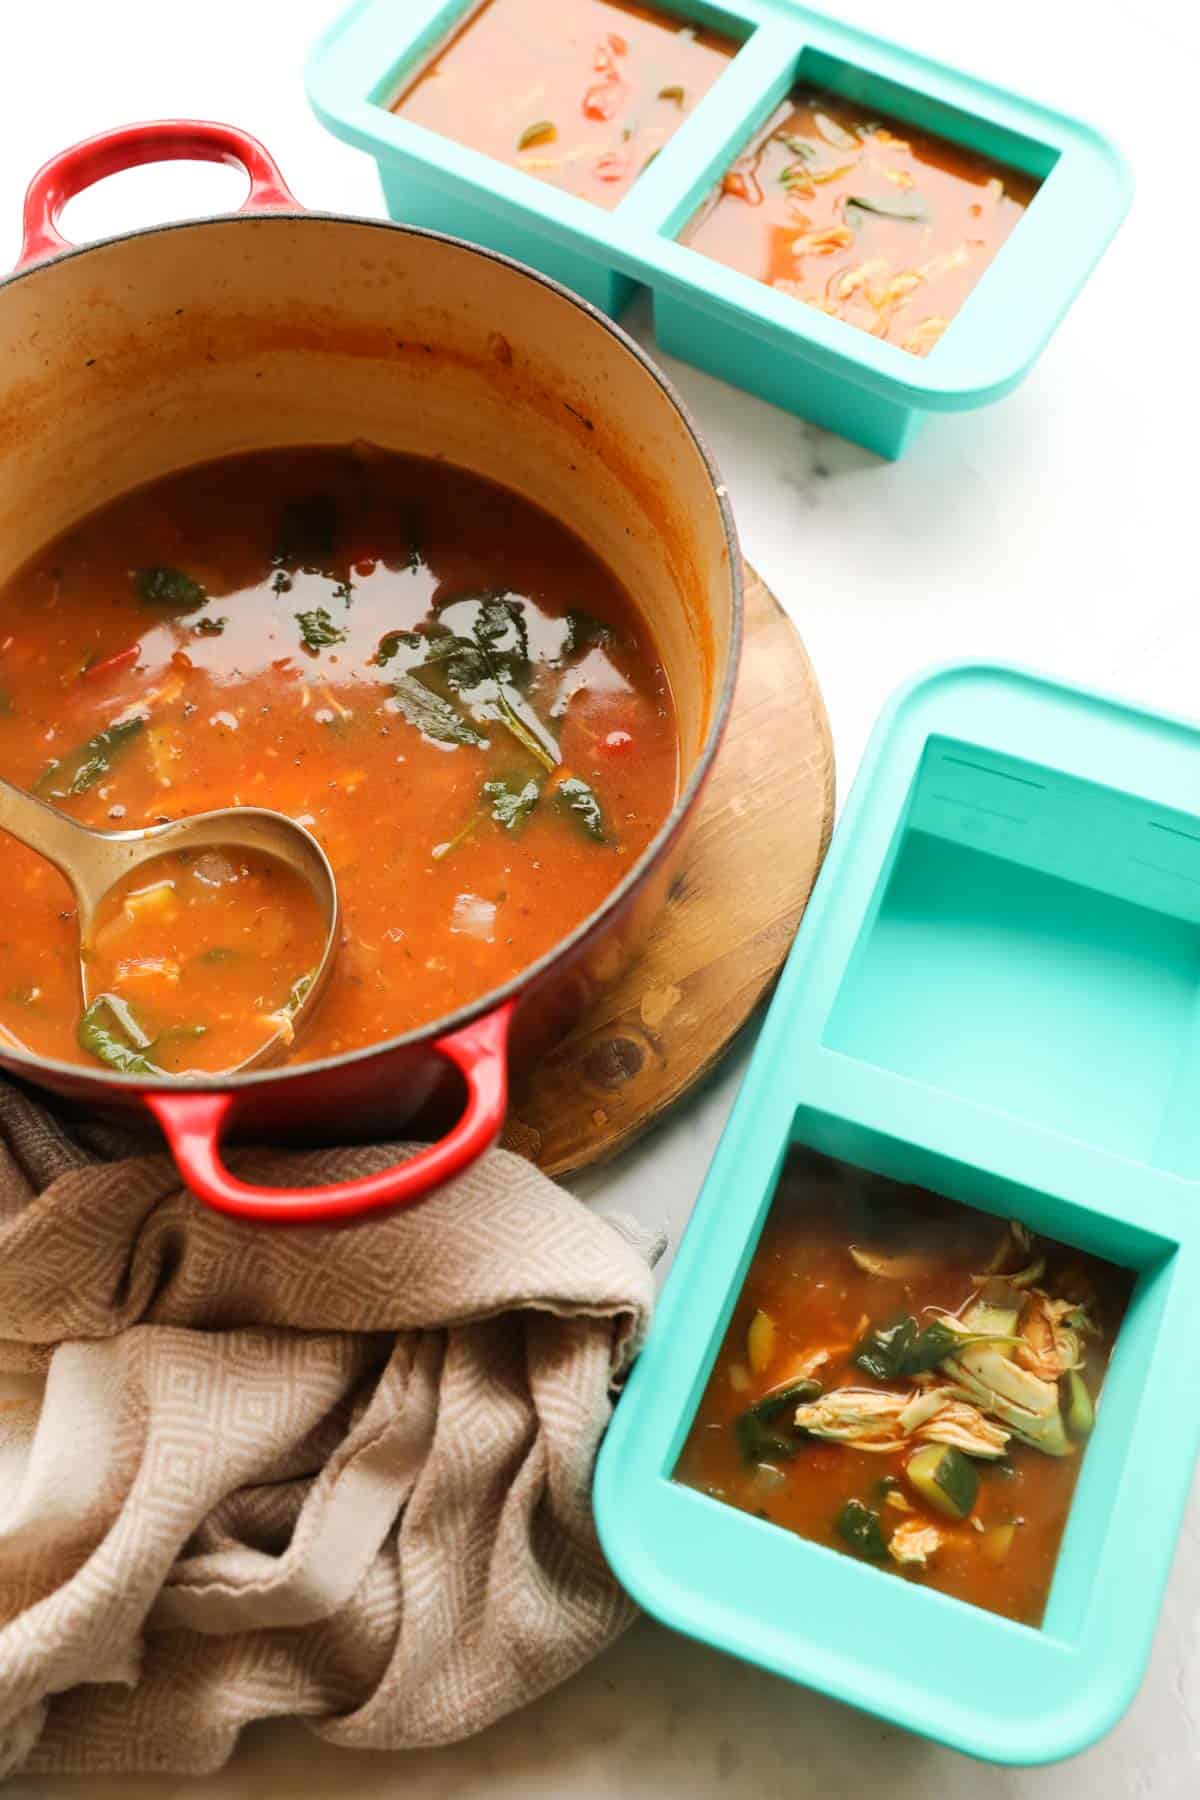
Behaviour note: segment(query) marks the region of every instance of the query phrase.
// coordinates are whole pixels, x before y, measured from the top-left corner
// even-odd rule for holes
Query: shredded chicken
[[[962,1398],[994,1419],[1001,1421],[1015,1436],[1050,1455],[1068,1455],[1073,1450],[1063,1428],[1057,1384],[1042,1379],[1017,1363],[1004,1347],[986,1343],[969,1346],[941,1365]]]
[[[793,256],[800,257],[808,254],[825,255],[832,254],[835,250],[850,248],[854,242],[854,234],[850,227],[829,225],[804,233],[792,242],[791,249]]]
[[[797,1407],[795,1425],[822,1439],[852,1443],[860,1450],[875,1452],[892,1452],[905,1441],[905,1434],[899,1423],[899,1416],[907,1402],[907,1396],[863,1388],[841,1388]]]
[[[1004,1455],[1010,1436],[1008,1431],[987,1417],[975,1403],[959,1399],[950,1399],[929,1422],[914,1434],[918,1439],[952,1446],[976,1458],[995,1459]]]
[[[841,1388],[799,1406],[794,1417],[796,1426],[823,1440],[854,1444],[855,1449],[875,1453],[891,1453],[910,1443],[928,1442],[950,1444],[975,1457],[990,1459],[1003,1456],[1010,1435],[952,1388],[924,1389],[908,1395],[863,1388]]]
[[[1022,1340],[1014,1349],[1014,1358],[1021,1366],[1047,1381],[1056,1380],[1082,1363],[1082,1345],[1079,1331],[1073,1322],[1078,1316],[1078,1308],[1070,1301],[1052,1299],[1040,1289],[1031,1288],[1027,1294],[1019,1316],[1017,1330]]]
[[[903,1565],[925,1566],[930,1558],[940,1549],[943,1541],[942,1534],[935,1526],[914,1519],[904,1521],[894,1530],[888,1545],[888,1553],[897,1562]]]
[[[847,299],[878,277],[887,274],[888,265],[885,259],[869,259],[842,273],[835,280],[835,290],[838,298]]]
[[[933,315],[921,321],[917,326],[903,341],[902,347],[911,353],[923,355],[929,352],[939,340],[948,322],[944,317]]]
[[[922,285],[922,277],[914,272],[904,272],[890,279],[880,294],[877,304],[886,305],[893,305],[906,298]],[[875,298],[873,290],[870,297]]]
[[[953,250],[934,257],[921,266],[920,273],[927,280],[932,280],[940,276],[966,264],[970,258],[965,244],[961,244]]]

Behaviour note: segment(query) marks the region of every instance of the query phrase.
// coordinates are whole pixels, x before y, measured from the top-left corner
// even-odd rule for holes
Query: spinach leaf
[[[327,609],[323,607],[318,607],[310,611],[301,612],[294,615],[301,629],[301,634],[305,648],[314,655],[322,648],[340,643],[346,640],[348,633],[345,629],[335,626]]]
[[[303,569],[311,573],[325,573],[336,549],[339,523],[337,503],[330,494],[316,493],[289,501],[284,507],[280,517],[274,563],[278,569]]]
[[[106,993],[98,996],[82,1014],[77,1027],[77,1040],[81,1048],[109,1066],[123,1073],[160,1075],[164,1072],[154,1064],[147,1053],[151,1047],[151,1041],[139,1025],[127,1004],[118,996]]]
[[[885,1557],[887,1548],[883,1533],[879,1514],[857,1499],[848,1499],[835,1518],[835,1529],[848,1547],[863,1556],[877,1560]]]
[[[921,1331],[915,1319],[910,1316],[888,1327],[876,1327],[869,1331],[857,1348],[853,1360],[858,1368],[882,1381],[902,1380],[934,1369],[948,1357],[973,1344],[1015,1341],[996,1333],[958,1331],[941,1319],[935,1319]]]
[[[961,1336],[941,1321],[935,1320],[921,1331],[915,1319],[909,1316],[890,1326],[871,1329],[858,1346],[853,1361],[859,1368],[883,1381],[896,1381],[933,1369],[962,1342]]]
[[[735,1420],[734,1429],[744,1459],[747,1464],[792,1457],[808,1435],[793,1423],[796,1406],[814,1400],[821,1392],[821,1384],[813,1378],[802,1378],[775,1389],[752,1404]]]
[[[64,798],[84,793],[111,770],[114,759],[123,752],[146,725],[146,714],[137,714],[106,727],[61,759],[52,762],[34,784],[34,792],[41,797]]]
[[[452,704],[450,696],[459,697],[475,721],[502,724],[528,754],[550,773],[561,760],[557,743],[521,691],[533,676],[523,604],[497,589],[476,594],[455,597],[441,604],[418,632],[388,632],[376,651],[377,663],[399,658],[407,667],[395,687],[397,703],[408,720],[443,742],[482,744],[487,741]],[[426,720],[441,730],[429,730]]]
[[[853,1360],[856,1366],[881,1381],[900,1380],[905,1373],[908,1351],[918,1335],[918,1328],[914,1318],[908,1317],[891,1326],[872,1328],[857,1347]]]
[[[393,695],[396,706],[408,723],[436,742],[464,746],[484,746],[488,741],[457,710],[449,701],[429,688],[413,674],[406,673],[398,676],[393,686]]]
[[[522,605],[500,590],[487,590],[477,595],[454,598],[437,607],[436,622],[466,648],[472,647],[490,663],[487,674],[514,682],[525,682],[531,673],[528,636]]]
[[[231,947],[222,945],[215,945],[207,948],[199,954],[197,960],[206,965],[217,965],[225,963],[236,958],[239,954],[237,950]]]
[[[385,634],[378,644],[374,660],[377,665],[384,666],[399,654],[402,649],[415,650],[422,650],[427,641],[416,631],[397,629]]]
[[[851,226],[857,228],[856,219],[849,217],[851,209],[902,222],[927,223],[929,217],[925,204],[915,197],[906,200],[881,197],[847,196],[844,209]]]
[[[528,682],[532,672],[528,649],[528,636],[521,605],[499,592],[493,591],[457,599],[442,605],[427,633],[431,644],[424,665],[437,670],[450,691],[460,694],[475,717],[502,724],[530,755],[550,772],[561,760],[557,743],[521,693],[520,684]]]
[[[203,637],[222,635],[229,618],[223,616],[218,618],[210,617],[203,617],[191,626],[192,634]]]
[[[568,777],[557,785],[554,796],[559,805],[566,809],[590,838],[599,843],[608,841],[600,802],[590,785],[578,777]]]
[[[521,786],[499,778],[483,783],[482,794],[489,803],[492,820],[513,833],[524,825],[540,798],[539,782],[531,778]]]
[[[820,153],[819,148],[813,141],[797,135],[781,131],[773,134],[774,139],[779,142],[794,155],[806,161],[815,161]]]
[[[204,604],[207,597],[204,587],[184,572],[174,567],[160,565],[141,568],[133,573],[133,583],[139,598],[147,604],[160,605],[182,610],[193,610]]]
[[[567,630],[563,648],[566,655],[573,655],[593,647],[609,648],[615,641],[617,635],[608,625],[585,611],[572,609],[565,614]]]
[[[734,1430],[743,1459],[748,1466],[761,1462],[789,1459],[797,1453],[802,1441],[799,1435],[787,1437],[772,1429],[751,1409],[738,1416],[734,1423]]]

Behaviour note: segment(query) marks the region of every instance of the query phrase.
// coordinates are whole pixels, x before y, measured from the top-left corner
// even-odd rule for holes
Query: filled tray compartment
[[[922,756],[897,844],[839,990],[822,1039],[830,1049],[1131,1158],[1193,1176],[1200,1173],[1200,1128],[1192,1100],[1200,1074],[1200,820],[1052,769],[936,738]]]
[[[757,26],[754,14],[709,0],[569,0],[548,9],[536,0],[420,0],[403,15],[393,7],[381,25],[392,33],[393,57],[366,93],[378,129],[392,154],[376,157],[389,211],[396,219],[447,231],[531,263],[617,317],[636,290],[635,275],[621,268],[603,221],[640,204],[643,181],[717,87],[729,80]]]
[[[676,245],[706,262],[693,295],[671,282],[655,288],[655,332],[662,347],[838,430],[853,416],[857,438],[885,455],[898,455],[917,419],[916,410],[867,387],[848,397],[843,374],[781,357],[773,325],[809,326],[847,328],[911,359],[932,356],[947,335],[959,335],[976,289],[1021,254],[1028,216],[1060,152],[994,118],[974,114],[808,44],[775,73],[733,148],[678,198],[663,228]],[[741,322],[711,330],[713,293],[739,303]]]

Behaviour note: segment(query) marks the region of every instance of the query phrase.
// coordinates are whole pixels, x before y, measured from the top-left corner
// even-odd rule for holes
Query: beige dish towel
[[[498,1151],[431,1201],[400,1217],[340,1231],[255,1229],[228,1222],[189,1199],[163,1154],[104,1161],[71,1139],[45,1109],[0,1082],[0,1375],[45,1374],[31,1398],[0,1401],[0,1771],[206,1771],[221,1765],[249,1720],[297,1714],[329,1742],[376,1748],[438,1745],[470,1734],[561,1681],[620,1633],[633,1612],[599,1554],[588,1501],[594,1453],[653,1303],[649,1263],[624,1237],[514,1155]],[[395,1158],[394,1146],[320,1153],[235,1152],[234,1165],[260,1182],[356,1176]]]

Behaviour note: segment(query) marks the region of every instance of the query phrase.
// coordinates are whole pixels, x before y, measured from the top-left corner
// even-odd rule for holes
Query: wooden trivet
[[[687,856],[661,917],[638,959],[564,1040],[514,1090],[503,1142],[554,1176],[579,1170],[628,1146],[712,1067],[777,975],[785,959],[829,841],[834,816],[834,759],[828,720],[816,678],[800,635],[759,576],[747,566],[744,657],[727,734],[704,796]]]

